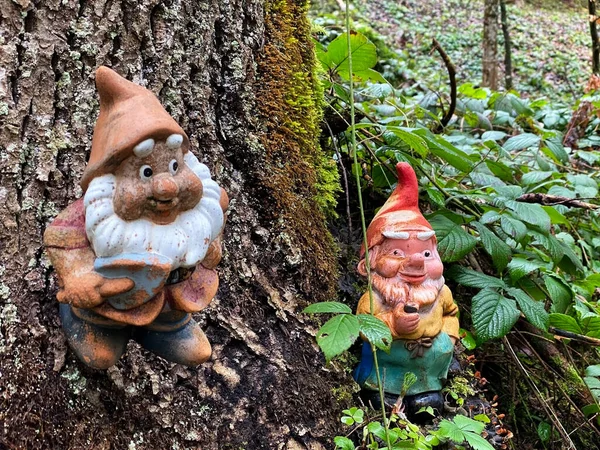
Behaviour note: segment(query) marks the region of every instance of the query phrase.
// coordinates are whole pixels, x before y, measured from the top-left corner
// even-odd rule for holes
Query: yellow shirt
[[[373,290],[374,315],[388,325],[391,331],[393,339],[414,340],[424,337],[428,337],[432,338],[438,335],[442,331],[446,332],[451,338],[458,339],[459,335],[459,324],[457,316],[458,308],[454,302],[450,289],[445,284],[432,304],[424,306],[419,312],[420,319],[417,330],[409,334],[398,334],[395,329],[394,312],[394,307],[385,303],[377,291]],[[359,301],[357,309],[357,314],[370,314],[370,305],[369,292],[366,292]]]

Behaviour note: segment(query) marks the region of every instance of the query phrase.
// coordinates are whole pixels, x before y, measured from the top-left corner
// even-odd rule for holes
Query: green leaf
[[[345,437],[341,436],[337,436],[334,438],[334,442],[336,446],[336,449],[343,450],[355,450],[354,443],[349,439]]]
[[[544,421],[542,421],[538,424],[537,431],[538,435],[540,439],[543,443],[547,443],[550,439],[552,430],[552,428],[550,424]]]
[[[462,339],[461,337],[461,342],[467,350],[472,350],[476,348],[477,347],[477,343],[472,333],[466,330],[460,329],[459,333],[465,335]]]
[[[465,231],[462,227],[449,219],[441,215],[436,215],[429,221],[436,232],[438,243],[438,248],[442,261],[447,262],[451,262],[458,261],[472,251],[476,244],[476,239]]]
[[[551,219],[541,205],[518,202],[519,201],[508,200],[506,202],[506,206],[515,212],[520,219],[530,224],[535,225],[546,231],[549,231],[551,226]]]
[[[504,181],[510,183],[514,183],[514,176],[511,168],[502,163],[490,160],[486,160],[485,163],[491,172],[499,178]]]
[[[498,271],[502,271],[508,264],[512,256],[512,251],[509,245],[498,237],[484,225],[478,222],[473,223],[478,232],[484,249],[492,258],[492,262]]]
[[[318,303],[312,304],[305,308],[302,312],[305,313],[315,314],[316,313],[347,313],[349,314],[353,312],[350,307],[342,303],[338,302],[320,302]]]
[[[507,215],[502,215],[500,220],[502,230],[507,234],[517,241],[521,241],[527,234],[527,228],[525,224],[519,220],[511,217]]]
[[[453,441],[457,443],[462,443],[465,439],[464,435],[461,429],[454,423],[445,419],[440,422],[439,431],[440,435]]]
[[[361,332],[367,340],[378,348],[389,353],[392,340],[391,331],[385,323],[379,319],[369,314],[358,314],[358,319]]]
[[[514,288],[507,289],[507,293],[515,299],[519,307],[529,322],[538,328],[539,328],[547,332],[549,320],[549,316],[545,309],[543,302],[534,300],[527,293],[520,289]]]
[[[585,371],[585,375],[589,377],[600,377],[600,364],[598,365],[591,365],[587,367]]]
[[[483,133],[480,140],[485,141],[491,140],[496,141],[501,140],[508,135],[504,132],[500,131],[488,131],[484,133]]]
[[[564,313],[571,303],[573,294],[571,289],[559,279],[552,276],[544,276],[544,282],[550,298],[552,301],[552,305],[551,312]]]
[[[524,133],[519,135],[511,137],[504,143],[503,148],[508,152],[525,149],[539,144],[540,140],[540,137],[534,134],[528,133]]]
[[[581,329],[575,318],[564,314],[557,313],[553,313],[549,315],[549,325],[555,328],[571,332],[578,334],[583,334]]]
[[[355,315],[349,314],[342,314],[332,318],[323,325],[319,330],[316,337],[317,343],[325,355],[327,363],[334,357],[340,354],[346,350],[355,342],[359,335],[360,328],[358,319]]]
[[[514,282],[531,273],[534,271],[544,267],[544,265],[537,261],[532,261],[528,260],[518,257],[514,257],[508,265],[509,274],[512,281]]]
[[[552,224],[570,224],[569,220],[554,207],[552,206],[542,206],[542,207],[550,217]]]
[[[491,422],[490,418],[485,414],[478,414],[473,417],[473,419],[486,424]]]
[[[351,32],[350,39],[350,45],[351,51],[353,72],[358,72],[365,71],[374,67],[377,62],[377,52],[376,47],[367,37],[360,33],[355,32]],[[326,57],[327,67],[334,70],[338,73],[348,74],[348,37],[347,33],[343,33],[333,40],[327,48]]]
[[[410,372],[406,372],[403,381],[403,383],[401,391],[401,395],[404,396],[408,390],[412,387],[413,384],[417,382],[417,377],[414,373]]]
[[[493,446],[484,438],[478,434],[472,433],[474,432],[464,432],[465,437],[470,446],[475,450],[495,450]]]
[[[518,319],[520,315],[514,300],[507,299],[492,289],[486,288],[472,298],[472,318],[474,327],[478,338],[483,341],[501,337],[507,334]]]
[[[380,73],[375,70],[370,68],[365,70],[354,70],[354,59],[353,61],[353,66],[354,78],[358,81],[369,81],[383,83],[387,83],[387,80]],[[345,71],[341,71],[340,74],[342,76],[346,79],[348,79],[347,70]]]
[[[468,155],[451,144],[439,136],[431,134],[429,131],[420,129],[415,131],[417,133],[426,141],[427,141],[430,152],[457,169],[463,172],[467,173],[471,172],[474,166],[472,161],[468,157]]]
[[[455,265],[451,269],[447,271],[446,276],[451,279],[464,286],[479,288],[483,289],[487,287],[492,288],[505,288],[506,286],[504,281],[498,278],[490,276],[474,270],[464,267]]]
[[[549,178],[553,175],[554,172],[548,171],[534,171],[526,173],[522,176],[521,181],[522,183],[527,185],[536,184]]]
[[[556,161],[564,164],[569,161],[569,157],[563,146],[561,137],[554,137],[549,139],[544,140],[544,143],[551,153],[553,157]]]
[[[420,136],[408,130],[404,129],[400,127],[392,126],[388,126],[386,130],[390,131],[397,137],[408,145],[412,149],[416,152],[423,158],[424,158],[428,155],[429,151],[426,141]]]
[[[479,434],[484,430],[485,426],[484,424],[480,422],[461,415],[458,415],[453,418],[455,424],[463,431],[473,432]]]

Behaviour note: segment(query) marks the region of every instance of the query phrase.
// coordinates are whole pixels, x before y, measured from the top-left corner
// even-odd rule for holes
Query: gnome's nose
[[[153,196],[158,200],[162,201],[166,201],[170,200],[174,198],[178,195],[179,191],[178,185],[176,183],[173,179],[173,177],[168,174],[159,174],[153,178],[152,182],[152,186]]]
[[[423,272],[425,267],[424,262],[424,258],[422,254],[415,254],[410,256],[408,260],[405,264],[404,269],[413,272]]]

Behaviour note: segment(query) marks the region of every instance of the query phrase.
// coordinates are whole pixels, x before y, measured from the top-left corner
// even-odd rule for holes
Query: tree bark
[[[506,0],[500,0],[501,19],[501,23],[504,40],[504,51],[505,73],[505,87],[508,91],[513,88],[512,63],[511,43],[508,23],[508,19],[506,7]]]
[[[352,382],[337,370],[323,371],[324,361],[314,343],[314,327],[297,312],[309,301],[325,300],[335,288],[336,265],[334,248],[317,201],[321,155],[318,145],[318,88],[304,0],[239,0],[198,2],[190,0],[48,0],[44,2],[0,0],[0,424],[0,448],[133,449],[322,448],[338,432],[340,413]],[[40,240],[51,218],[82,194],[78,183],[88,156],[99,102],[94,88],[94,70],[104,64],[155,92],[163,104],[189,135],[193,152],[210,167],[214,178],[230,193],[231,205],[224,240],[224,259],[218,268],[222,285],[209,309],[196,316],[213,345],[212,359],[195,370],[171,364],[130,343],[126,355],[108,371],[95,371],[80,363],[69,350],[59,322],[55,279]]]
[[[497,48],[498,22],[498,0],[484,0],[484,7],[483,42],[482,73],[482,86],[487,87],[493,90],[498,90],[498,52]]]
[[[589,21],[590,25],[590,32],[592,43],[592,54],[593,74],[600,74],[600,40],[598,35],[597,26],[598,17],[596,11],[596,0],[588,0]]]

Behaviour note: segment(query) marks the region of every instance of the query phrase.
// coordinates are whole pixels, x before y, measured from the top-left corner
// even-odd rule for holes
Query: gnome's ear
[[[379,250],[379,245],[377,245],[368,250],[369,254],[370,266],[371,271],[373,270],[377,257]],[[363,257],[358,264],[357,269],[360,275],[367,277],[366,264],[366,258]]]
[[[366,261],[364,257],[363,260],[362,258],[358,264],[357,269],[357,270],[359,274],[366,277],[367,276],[366,267]]]

